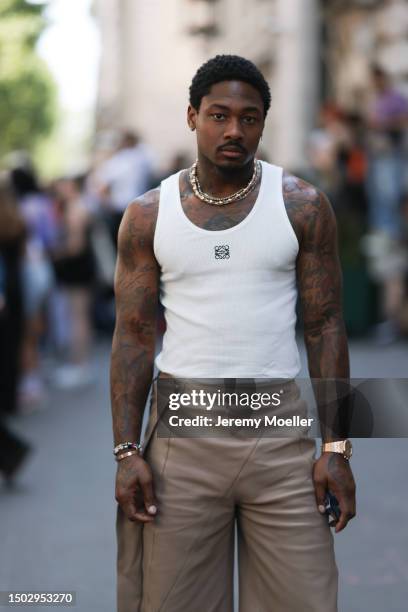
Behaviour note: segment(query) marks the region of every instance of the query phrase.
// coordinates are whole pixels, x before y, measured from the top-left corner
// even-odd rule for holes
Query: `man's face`
[[[241,167],[250,161],[255,155],[264,126],[264,106],[260,93],[251,85],[241,81],[223,81],[212,86],[209,94],[203,97],[198,111],[189,105],[188,112],[188,120],[189,126],[195,128],[197,132],[197,144],[199,152],[215,165],[221,167]]]

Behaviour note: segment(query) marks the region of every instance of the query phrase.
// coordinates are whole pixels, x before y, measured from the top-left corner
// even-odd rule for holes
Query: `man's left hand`
[[[356,488],[354,478],[350,466],[349,461],[343,457],[340,453],[330,452],[324,452],[315,462],[313,468],[313,478],[317,503],[319,512],[325,513],[325,497],[328,490],[336,497],[339,503],[341,514],[339,519],[335,526],[335,532],[337,533],[344,529],[348,523],[356,514],[356,501],[355,496]]]

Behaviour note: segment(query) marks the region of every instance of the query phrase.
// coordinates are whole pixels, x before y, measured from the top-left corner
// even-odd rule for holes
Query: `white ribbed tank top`
[[[282,168],[262,162],[262,178],[257,200],[246,218],[237,225],[226,230],[212,231],[198,227],[187,218],[182,207],[179,188],[179,173],[172,175],[161,183],[160,202],[154,240],[154,253],[161,268],[160,291],[167,327],[164,335],[162,350],[155,360],[158,369],[177,377],[254,378],[294,378],[300,371],[300,359],[295,337],[296,314],[295,309],[297,296],[295,263],[299,245],[285,209],[282,191]]]

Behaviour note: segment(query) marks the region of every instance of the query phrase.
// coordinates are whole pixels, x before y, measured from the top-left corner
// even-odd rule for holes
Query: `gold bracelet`
[[[130,451],[116,456],[116,461],[120,461],[127,457],[134,455],[139,455],[139,451],[133,450],[135,451]]]

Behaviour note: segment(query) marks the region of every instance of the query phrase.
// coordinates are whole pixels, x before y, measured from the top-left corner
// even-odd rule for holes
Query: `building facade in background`
[[[408,94],[408,2],[404,0],[330,0],[322,2],[321,21],[322,26],[321,49],[321,60],[323,67],[323,96],[332,98],[341,106],[351,111],[358,111],[368,92],[370,67],[373,63],[378,64],[389,73],[397,87]]]
[[[95,12],[101,32],[102,51],[96,124],[98,132],[130,126],[139,132],[157,154],[159,165],[163,167],[179,152],[186,152],[193,158],[195,151],[195,138],[186,127],[186,111],[188,103],[188,88],[193,74],[205,60],[218,53],[235,53],[253,60],[264,73],[271,87],[272,105],[265,129],[262,148],[269,160],[294,170],[301,169],[306,166],[305,147],[308,136],[315,122],[319,105],[325,99],[330,99],[354,111],[369,88],[369,68],[372,62],[379,62],[404,88],[408,74],[408,4],[403,0],[95,0]]]

